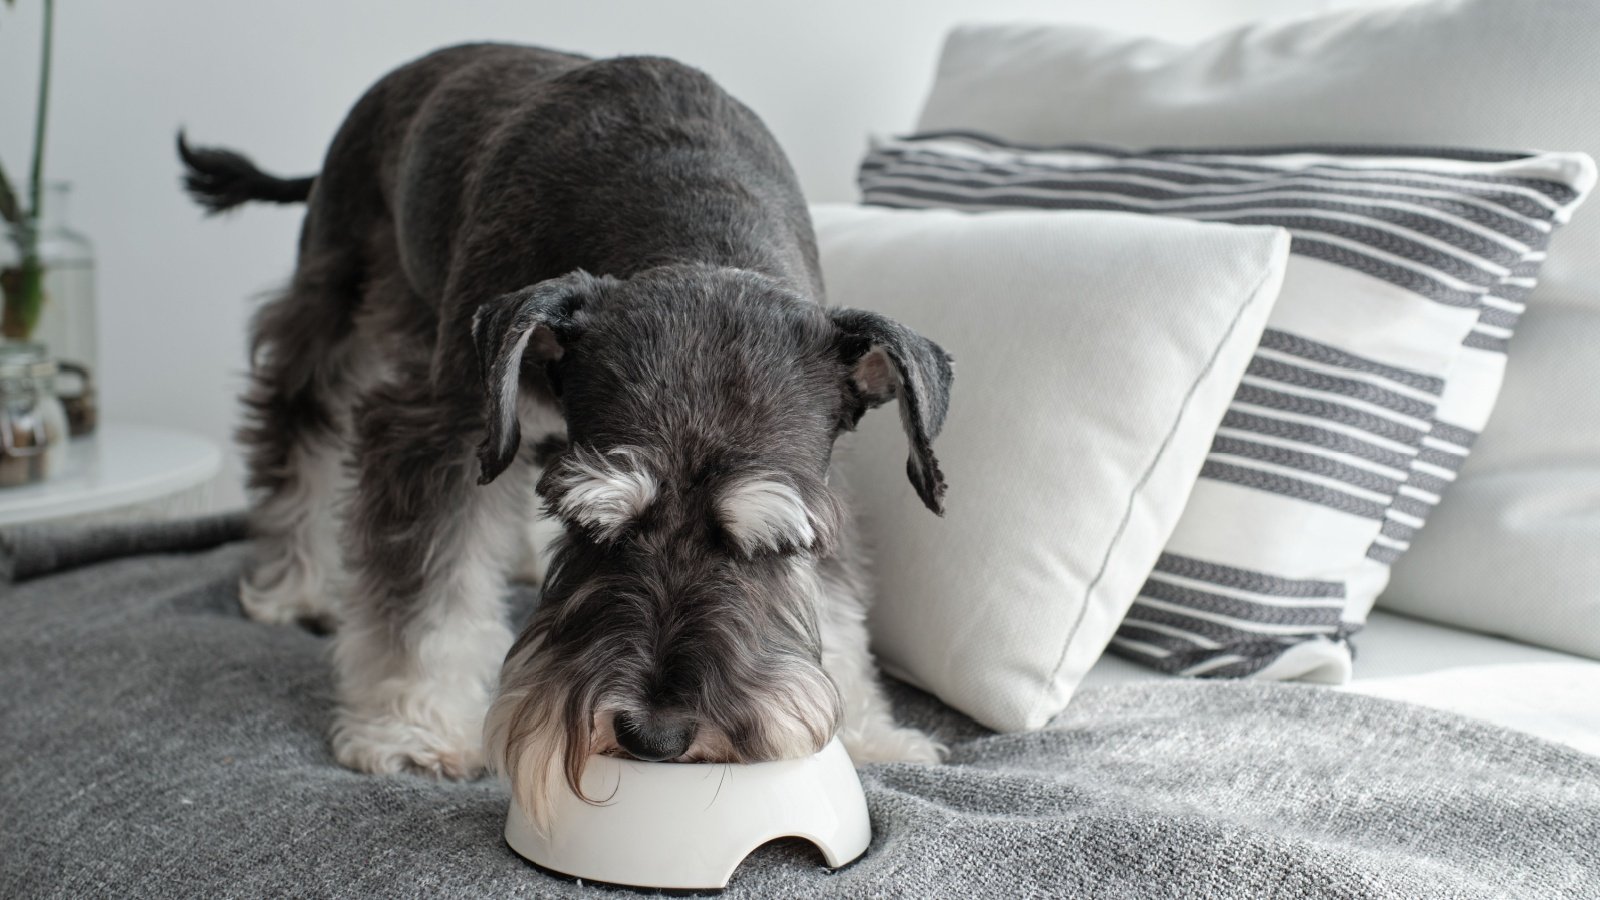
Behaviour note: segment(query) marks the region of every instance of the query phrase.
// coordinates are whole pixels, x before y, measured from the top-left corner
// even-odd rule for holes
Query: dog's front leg
[[[822,574],[824,599],[819,618],[823,667],[841,696],[843,722],[838,735],[855,763],[904,761],[937,764],[947,750],[942,744],[918,729],[898,725],[881,683],[878,668],[870,650],[870,640],[866,623],[866,587],[857,567],[847,561],[834,560]]]
[[[333,746],[340,763],[358,770],[381,773],[411,770],[449,777],[470,777],[483,767],[481,727],[501,661],[512,640],[504,610],[505,572],[520,552],[517,526],[532,508],[531,466],[519,462],[491,485],[478,486],[472,439],[458,424],[468,401],[451,398],[426,399],[425,379],[417,377],[411,385],[384,386],[368,397],[358,421],[356,462],[359,472],[356,494],[346,525],[353,584],[334,645],[339,705],[333,729]]]

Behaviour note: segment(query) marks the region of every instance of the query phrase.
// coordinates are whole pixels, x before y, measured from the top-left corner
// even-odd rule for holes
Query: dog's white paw
[[[854,762],[858,765],[876,762],[907,762],[923,764],[939,764],[949,751],[944,745],[918,729],[888,725],[860,729],[853,733],[848,730],[840,735],[841,739]]]
[[[443,737],[422,726],[392,716],[364,717],[341,711],[333,729],[332,742],[336,759],[347,768],[374,774],[390,774],[409,772],[447,779],[468,779],[481,774],[485,765],[481,739],[474,730],[471,737]]]

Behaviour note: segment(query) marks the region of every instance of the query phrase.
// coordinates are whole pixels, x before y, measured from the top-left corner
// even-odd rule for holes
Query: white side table
[[[0,528],[28,523],[87,522],[103,523],[180,517],[208,512],[212,483],[221,467],[221,452],[214,443],[193,434],[169,428],[103,421],[92,438],[76,440],[69,446],[67,465],[59,475],[39,484],[0,489]]]

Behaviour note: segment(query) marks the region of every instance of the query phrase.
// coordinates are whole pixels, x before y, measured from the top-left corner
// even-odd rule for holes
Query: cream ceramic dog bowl
[[[818,846],[830,868],[845,865],[863,854],[871,838],[865,798],[851,759],[836,738],[819,753],[808,758],[744,765],[649,763],[603,756],[592,758],[581,781],[585,794],[599,803],[588,804],[564,786],[553,795],[550,833],[542,834],[513,802],[504,837],[514,852],[553,872],[573,877],[630,886],[664,889],[713,890],[725,887],[737,866],[755,848],[778,837],[799,837]]]

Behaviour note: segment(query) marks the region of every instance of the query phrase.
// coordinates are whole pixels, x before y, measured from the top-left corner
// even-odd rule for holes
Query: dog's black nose
[[[615,715],[614,726],[617,741],[621,748],[636,759],[653,762],[670,760],[684,755],[692,744],[695,734],[695,724],[688,715],[677,713],[663,713],[635,714],[624,712]]]

